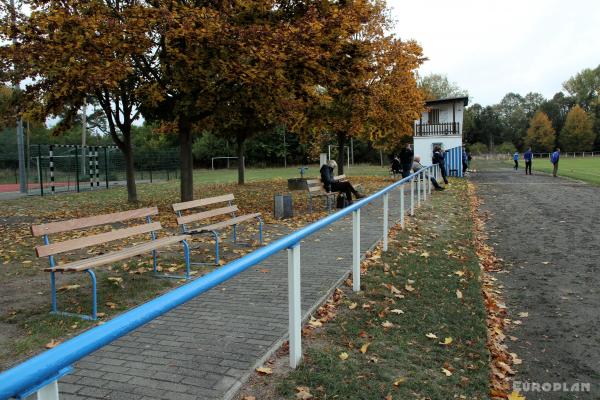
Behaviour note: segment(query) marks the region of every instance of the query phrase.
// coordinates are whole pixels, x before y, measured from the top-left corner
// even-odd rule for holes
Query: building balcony
[[[433,136],[439,136],[460,135],[461,133],[460,129],[459,122],[449,122],[447,123],[435,123],[431,124],[427,123],[423,124],[417,123],[414,126],[414,137]]]

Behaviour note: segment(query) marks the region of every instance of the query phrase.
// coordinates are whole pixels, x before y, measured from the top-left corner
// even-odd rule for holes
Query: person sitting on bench
[[[400,175],[402,172],[402,168],[400,160],[398,157],[399,156],[395,156],[391,163],[391,170],[393,175]]]
[[[420,159],[421,159],[419,155],[415,155],[412,167],[413,172],[417,172],[423,168],[423,167],[420,163]],[[437,190],[444,190],[444,188],[440,186],[436,179],[430,175],[430,179],[436,191]]]
[[[349,181],[345,180],[334,180],[334,169],[337,168],[337,164],[334,160],[330,160],[322,166],[320,170],[321,180],[326,191],[329,192],[340,192],[345,193],[348,203],[351,204],[352,202],[352,194],[354,194],[355,198],[358,199],[365,197],[356,190]]]

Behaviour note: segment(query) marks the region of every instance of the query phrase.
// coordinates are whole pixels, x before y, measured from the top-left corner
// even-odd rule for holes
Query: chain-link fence
[[[58,192],[95,190],[120,185],[126,185],[126,163],[122,152],[117,148],[113,146],[39,145],[33,145],[28,148],[27,155],[27,169],[28,193],[34,195],[44,195]],[[137,182],[151,182],[159,180],[178,179],[179,171],[179,153],[177,148],[170,149],[134,151],[134,160],[135,178]],[[16,156],[9,156],[0,158],[0,191],[18,191],[18,161]]]

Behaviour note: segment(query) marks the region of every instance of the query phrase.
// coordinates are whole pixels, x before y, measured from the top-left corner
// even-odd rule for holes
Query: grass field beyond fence
[[[558,175],[588,182],[589,183],[600,186],[600,157],[580,158],[574,158],[560,157]],[[548,173],[552,173],[553,167],[549,159],[533,159],[532,172],[540,171]],[[519,165],[519,169],[524,173],[525,164],[523,160],[520,160]],[[509,165],[513,165],[513,161],[511,160]]]

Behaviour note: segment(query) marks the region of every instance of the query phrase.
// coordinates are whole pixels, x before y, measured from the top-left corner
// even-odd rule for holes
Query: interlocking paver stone
[[[287,335],[287,253],[280,252],[221,285],[162,316],[80,361],[72,374],[62,379],[60,387],[66,398],[117,399],[219,399],[233,392],[252,372],[257,363],[267,355]],[[351,269],[352,231],[351,217],[347,217],[305,239],[301,245],[301,280],[302,309],[304,314],[316,306]],[[361,210],[361,251],[369,249],[382,238],[382,200],[378,199]],[[390,227],[399,217],[399,190],[390,195]],[[410,190],[405,190],[405,206],[409,210]]]

